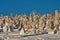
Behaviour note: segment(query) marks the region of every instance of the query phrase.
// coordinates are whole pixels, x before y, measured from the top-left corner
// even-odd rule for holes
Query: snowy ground
[[[35,35],[31,36],[33,35],[29,36],[23,36],[25,37],[18,35],[6,35],[8,34],[1,35],[0,33],[0,40],[60,40],[60,34],[55,34],[47,35],[49,34],[39,35]]]
[[[0,33],[0,40],[60,40],[60,34],[46,34],[40,35],[42,34],[37,35],[33,35],[25,36],[27,35],[21,36],[17,33],[13,34],[15,33],[7,33],[9,34],[5,33]]]

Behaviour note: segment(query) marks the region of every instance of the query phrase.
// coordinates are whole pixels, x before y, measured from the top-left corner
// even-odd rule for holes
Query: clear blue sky
[[[50,13],[54,13],[54,10],[58,9],[59,11],[60,9],[60,0],[0,0],[0,14],[6,15],[10,15],[8,14],[13,13],[14,16],[16,13],[19,14],[26,13],[28,15],[33,11],[31,10],[35,10],[41,13],[41,14]]]

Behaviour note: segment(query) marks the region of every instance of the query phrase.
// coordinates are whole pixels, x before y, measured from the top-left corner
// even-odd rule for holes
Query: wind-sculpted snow
[[[57,9],[56,11],[55,9],[55,15],[50,14],[40,15],[32,13],[30,16],[24,15],[26,14],[19,16],[20,15],[13,16],[15,17],[11,16],[1,16],[0,19],[0,32],[6,32],[4,33],[12,32],[18,32],[20,34],[18,35],[23,35],[28,34],[26,35],[31,34],[55,34],[59,32],[60,30],[60,14]],[[16,33],[14,33],[14,34],[15,34]]]

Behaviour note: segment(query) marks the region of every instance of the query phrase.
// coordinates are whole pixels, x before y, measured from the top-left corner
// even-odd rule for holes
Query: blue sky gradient
[[[13,13],[13,15],[20,14],[26,13],[24,14],[28,15],[34,10],[38,11],[39,13],[43,15],[43,14],[50,13],[54,14],[55,9],[56,10],[59,10],[60,12],[60,0],[0,0],[0,14],[6,15],[10,15],[10,13]]]

